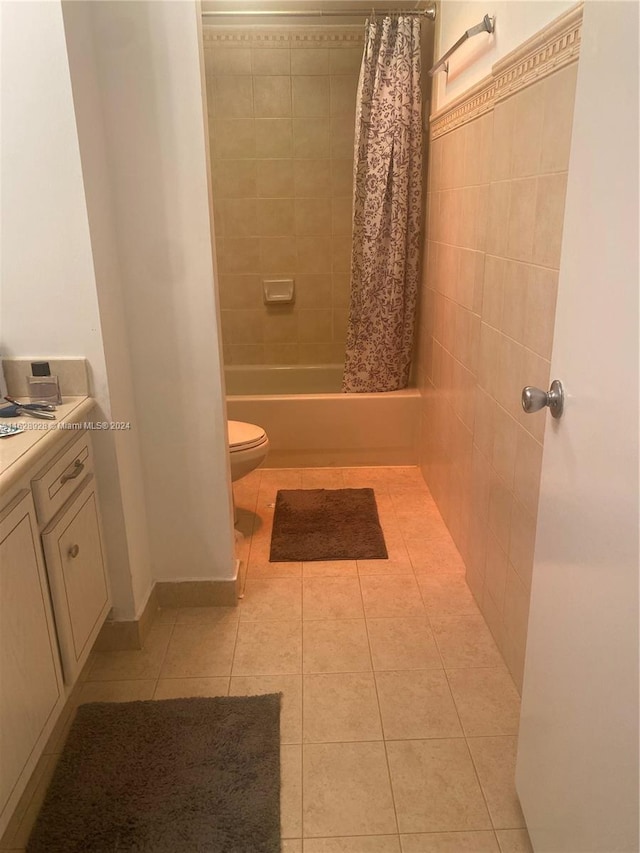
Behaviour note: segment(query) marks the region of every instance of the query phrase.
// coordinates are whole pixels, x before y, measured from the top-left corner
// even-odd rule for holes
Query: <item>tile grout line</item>
[[[300,749],[300,827],[301,840],[305,838],[304,813],[305,794],[304,777],[305,755],[305,729],[304,719],[305,701],[304,703],[305,691],[304,654],[304,595],[303,572],[303,564],[301,560],[300,601],[300,606],[301,624],[300,633],[301,637],[300,652],[301,692],[301,729],[300,738],[301,742]],[[304,849],[304,840],[301,845]]]
[[[373,665],[373,658],[369,633],[368,624],[365,610],[365,628],[371,666],[371,673],[375,692],[382,737],[382,741],[385,755],[385,759],[393,809],[396,828],[396,833],[400,845],[400,835],[398,815],[398,811],[394,792],[387,747],[385,738],[384,725],[381,708],[376,677]],[[362,586],[359,577],[360,592],[364,611],[364,599],[362,593]]]
[[[251,553],[253,545],[254,529],[255,529],[256,521],[259,517],[258,512],[258,503],[260,491],[260,487],[262,483],[262,471],[258,470],[258,481],[255,490],[255,498],[253,502],[253,515],[254,515],[251,532],[249,535],[249,539],[246,559],[247,563],[242,584],[242,588],[240,592],[240,597],[244,596],[244,594],[249,573],[249,569],[251,560]],[[237,507],[234,494],[234,507]]]
[[[462,737],[464,741],[473,769],[474,773],[491,825],[496,842],[498,842],[493,821],[486,796],[475,764],[466,733],[460,714],[456,700],[452,690],[449,676],[436,634],[433,630],[433,626],[431,621],[431,617],[425,603],[424,595],[421,586],[418,584],[419,589],[433,638],[435,643],[443,665],[443,670],[449,692],[458,720]]]
[[[474,760],[473,755],[468,743],[468,739],[465,735],[465,745],[470,758],[474,773],[476,779],[483,799],[492,830],[497,842],[497,837],[495,831],[496,829],[493,818],[485,792]]]
[[[303,667],[303,638],[304,634],[303,629],[302,613],[303,601],[303,587],[300,581],[300,633],[301,637],[300,658],[301,707],[300,762],[300,789],[301,793],[300,812],[299,818],[300,822],[300,832],[302,836],[304,830],[303,826],[304,812],[304,787],[303,783],[304,775],[304,750],[303,746],[304,736],[303,728],[304,724],[304,676],[302,671]],[[259,489],[256,494],[255,514],[258,516],[258,511]],[[280,744],[280,755],[282,757],[283,747],[296,744],[283,744],[281,735]],[[237,644],[237,640],[238,634],[236,634],[236,642],[234,646],[234,652],[232,660],[232,674]],[[247,560],[247,568],[246,577],[248,579],[250,559],[250,555]],[[253,529],[252,531],[249,555],[253,544]],[[229,683],[229,692],[231,688],[231,679],[233,676],[231,673]],[[281,811],[280,818],[282,822],[282,802],[280,805]],[[239,634],[240,617],[238,620],[238,632]],[[260,481],[260,486],[262,483],[262,475]],[[289,840],[283,836],[283,840]],[[289,620],[279,620],[282,621],[291,621]]]
[[[427,619],[429,623],[435,643],[442,660],[445,677],[449,691],[456,713],[459,723],[466,749],[471,762],[476,780],[480,791],[496,842],[497,838],[487,799],[482,785],[477,770],[468,742],[465,729],[461,719],[456,700],[452,690],[451,685],[438,640],[433,628],[430,615],[427,610]],[[422,590],[420,587],[420,592],[422,596]]]
[[[157,691],[159,680],[160,682],[163,667],[166,660],[177,622],[178,621],[174,621],[170,626],[171,628],[168,641],[158,669],[158,674],[155,681],[152,697],[154,700]]]

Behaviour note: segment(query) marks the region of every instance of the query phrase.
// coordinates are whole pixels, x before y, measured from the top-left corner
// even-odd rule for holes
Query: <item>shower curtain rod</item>
[[[434,2],[423,9],[370,9],[362,8],[358,9],[336,10],[329,9],[325,10],[313,9],[307,11],[297,10],[228,10],[202,11],[202,18],[227,17],[326,17],[337,16],[354,17],[364,15],[369,15],[373,12],[380,15],[392,14],[424,16],[430,20],[435,20],[436,14],[436,7]]]

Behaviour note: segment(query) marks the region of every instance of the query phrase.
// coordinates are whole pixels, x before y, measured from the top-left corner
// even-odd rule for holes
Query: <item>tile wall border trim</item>
[[[494,108],[496,87],[493,75],[488,75],[461,96],[430,117],[431,131],[431,139],[437,138],[473,120],[490,111]]]
[[[435,139],[487,113],[498,103],[579,59],[584,2],[580,2],[557,18],[544,28],[493,65],[491,73],[461,96],[430,116],[430,139]]]
[[[338,48],[358,46],[364,44],[364,28],[359,25],[337,29],[333,27],[329,30],[325,27],[280,29],[256,28],[240,25],[236,27],[209,25],[204,25],[203,30],[204,48],[215,46],[238,47],[271,48],[277,46],[294,48],[303,48],[319,44]]]
[[[496,81],[496,101],[502,100],[551,74],[579,58],[584,4],[580,3],[557,18],[553,22],[494,65],[492,69],[492,74]]]

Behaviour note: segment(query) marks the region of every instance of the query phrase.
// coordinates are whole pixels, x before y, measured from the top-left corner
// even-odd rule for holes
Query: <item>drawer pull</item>
[[[76,459],[73,465],[71,473],[66,472],[61,476],[60,480],[60,484],[63,484],[68,481],[77,478],[82,472],[84,468],[84,462],[78,459]]]
[[[76,544],[69,548],[68,553],[69,557],[73,558],[72,559],[77,557],[79,553],[79,546]]]

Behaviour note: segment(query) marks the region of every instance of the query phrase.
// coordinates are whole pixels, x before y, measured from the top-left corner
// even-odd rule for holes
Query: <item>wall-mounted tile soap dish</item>
[[[295,291],[293,279],[264,279],[262,283],[263,285],[263,296],[265,305],[280,304],[289,304],[294,302]]]

